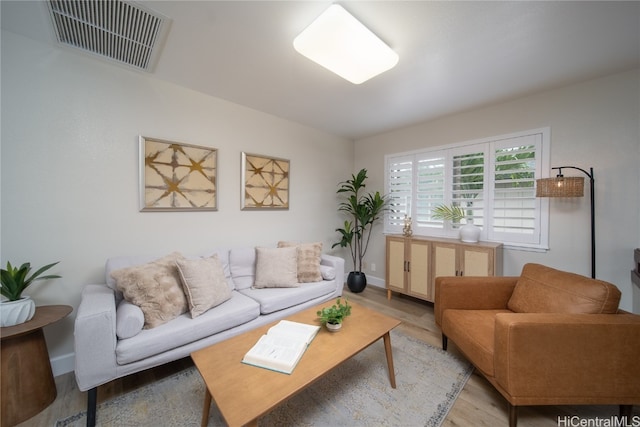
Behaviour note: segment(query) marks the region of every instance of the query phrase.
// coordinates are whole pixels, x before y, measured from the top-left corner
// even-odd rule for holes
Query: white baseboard
[[[75,353],[69,353],[69,354],[57,357],[50,359],[52,371],[54,377],[74,371],[75,363]]]

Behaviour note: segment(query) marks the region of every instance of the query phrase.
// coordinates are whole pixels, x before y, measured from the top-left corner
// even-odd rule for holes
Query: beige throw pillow
[[[297,247],[297,267],[298,271],[297,276],[300,283],[318,282],[323,280],[323,278],[320,267],[322,248],[322,242],[296,244],[298,243],[281,241],[277,243],[279,248],[288,247]]]
[[[181,278],[183,287],[189,304],[189,308],[192,318],[195,318],[211,308],[216,306],[231,298],[231,291],[226,279],[222,265],[217,255],[217,253],[208,258],[194,259],[196,260],[180,259],[176,260],[176,264]]]
[[[145,329],[149,329],[165,323],[186,312],[188,308],[187,300],[183,291],[176,264],[176,259],[184,259],[180,253],[175,252],[162,258],[146,264],[113,271],[111,275],[116,282],[117,289],[122,292],[126,300],[140,307],[144,315],[145,323]]]
[[[299,286],[297,278],[297,249],[294,247],[286,248],[256,248],[256,274],[254,288],[289,287],[295,287]]]

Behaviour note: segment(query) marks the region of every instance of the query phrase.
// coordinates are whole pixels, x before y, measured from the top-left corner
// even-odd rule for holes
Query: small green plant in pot
[[[25,322],[31,319],[35,312],[35,304],[31,298],[22,296],[23,291],[35,281],[40,280],[60,278],[62,276],[56,275],[52,275],[40,276],[46,271],[59,263],[57,262],[46,265],[29,275],[32,269],[30,263],[23,263],[20,267],[12,266],[10,262],[7,262],[7,268],[0,269],[0,279],[1,283],[0,294],[7,299],[2,301],[2,327],[11,326]]]
[[[326,325],[328,329],[332,331],[340,328],[343,320],[351,314],[351,306],[345,298],[343,305],[341,298],[337,298],[336,302],[332,306],[323,308],[316,312],[321,324]]]

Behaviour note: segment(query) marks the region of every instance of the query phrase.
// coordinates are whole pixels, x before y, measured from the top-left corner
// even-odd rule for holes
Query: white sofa
[[[117,257],[108,259],[105,267],[106,283],[84,286],[75,322],[75,375],[80,391],[88,391],[87,425],[95,425],[97,387],[118,378],[188,356],[192,352],[312,306],[336,298],[342,294],[344,278],[344,259],[322,253],[320,265],[323,281],[302,284],[296,287],[254,288],[256,269],[256,248],[239,248],[234,249],[217,249],[203,256],[210,256],[215,253],[222,264],[227,282],[231,290],[231,298],[194,318],[187,312],[159,326],[142,330],[130,337],[123,339],[118,335],[133,335],[127,324],[122,294],[118,289],[111,273],[116,270],[145,264],[160,257],[140,256]]]

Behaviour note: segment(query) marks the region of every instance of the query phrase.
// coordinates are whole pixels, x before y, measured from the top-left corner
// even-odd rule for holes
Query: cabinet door
[[[494,255],[493,257],[494,251],[490,248],[484,248],[463,246],[461,249],[461,258],[460,275],[469,276],[494,276]]]
[[[388,237],[387,242],[386,255],[387,259],[386,266],[386,282],[387,288],[399,291],[405,291],[405,240],[401,238]]]
[[[458,274],[457,261],[457,252],[458,250],[457,245],[453,244],[434,242],[433,245],[433,279],[440,276],[455,276]]]
[[[409,270],[409,275],[408,288],[409,294],[432,301],[430,270],[430,243],[422,241],[412,241],[410,245]]]

